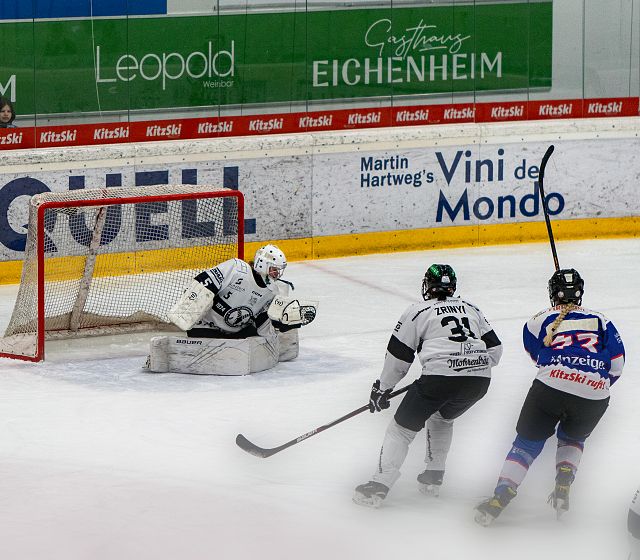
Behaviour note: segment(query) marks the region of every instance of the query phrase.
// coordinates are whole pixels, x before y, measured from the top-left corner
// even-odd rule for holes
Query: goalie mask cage
[[[160,185],[147,187],[122,187],[37,194],[30,199],[28,232],[20,286],[12,315],[0,344],[0,356],[33,361],[44,360],[45,339],[125,333],[135,331],[176,329],[167,320],[167,312],[196,274],[233,257],[244,258],[243,243],[244,204],[242,194],[229,189],[197,185]]]

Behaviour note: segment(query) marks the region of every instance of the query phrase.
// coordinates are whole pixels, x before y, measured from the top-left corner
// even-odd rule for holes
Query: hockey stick
[[[257,457],[263,458],[267,458],[279,452],[305,440],[340,423],[370,409],[368,404],[354,410],[343,416],[322,426],[316,428],[294,439],[274,448],[262,448],[254,444],[241,434],[238,434],[236,438],[236,444],[245,451]],[[408,385],[389,394],[390,399],[407,391],[412,384]]]
[[[544,189],[544,176],[547,164],[554,150],[554,145],[550,145],[547,149],[542,159],[539,174],[539,191],[548,234],[553,258],[556,271],[560,269],[555,243],[545,198]]]

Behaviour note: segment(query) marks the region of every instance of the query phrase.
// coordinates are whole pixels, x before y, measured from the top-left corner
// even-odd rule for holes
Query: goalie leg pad
[[[245,375],[269,369],[275,366],[278,361],[278,348],[271,344],[262,337],[251,337],[244,339],[195,338],[168,336],[159,336],[151,339],[149,365],[149,370],[153,372],[170,372],[209,375]]]
[[[283,362],[292,360],[298,357],[299,353],[299,329],[294,329],[284,332],[278,332],[279,348],[279,361]]]

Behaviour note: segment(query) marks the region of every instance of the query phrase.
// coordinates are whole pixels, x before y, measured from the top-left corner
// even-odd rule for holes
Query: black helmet
[[[451,266],[446,264],[432,264],[427,270],[424,277],[422,285],[422,297],[426,300],[430,298],[444,299],[445,297],[453,295],[456,289],[456,276],[455,272]]]
[[[550,279],[548,283],[549,296],[552,305],[571,303],[578,305],[581,304],[584,288],[584,281],[575,269],[563,269],[555,272]]]

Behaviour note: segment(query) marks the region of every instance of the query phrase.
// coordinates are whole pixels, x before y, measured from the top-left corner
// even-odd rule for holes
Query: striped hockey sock
[[[545,440],[539,441],[528,440],[521,437],[517,436],[506,458],[500,473],[496,489],[502,486],[508,486],[515,489],[522,483],[527,473],[530,466],[540,453],[544,446]]]

